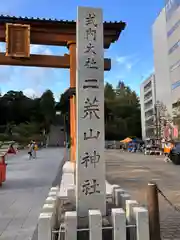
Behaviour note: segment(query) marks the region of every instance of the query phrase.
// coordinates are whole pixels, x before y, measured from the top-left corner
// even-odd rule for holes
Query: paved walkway
[[[180,206],[180,166],[177,166],[171,163],[167,163],[163,161],[163,157],[159,156],[144,156],[143,154],[135,153],[123,153],[118,150],[107,150],[106,153],[106,163],[107,177],[110,183],[114,184],[118,184],[131,193],[132,198],[138,200],[142,204],[146,205],[146,196],[147,186],[148,182],[152,180],[155,181],[163,192],[174,205]],[[180,212],[174,210],[163,198],[164,197],[159,196],[160,213],[161,221],[161,225],[162,239],[165,240],[165,239],[172,240],[180,239]]]
[[[37,224],[39,213],[50,188],[57,174],[64,155],[64,149],[51,148],[49,149],[45,149],[38,151],[37,155],[37,159],[33,160],[28,160],[27,152],[22,152],[15,156],[8,159],[7,174],[7,180],[0,189],[0,240],[30,240],[33,234]]]

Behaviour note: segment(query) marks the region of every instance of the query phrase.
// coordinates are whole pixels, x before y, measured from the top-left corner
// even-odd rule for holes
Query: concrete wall
[[[172,105],[171,88],[171,84],[169,68],[168,49],[167,31],[166,24],[166,16],[165,9],[163,8],[153,25],[152,30],[153,41],[154,59],[155,76],[156,82],[156,100],[162,102],[167,107],[169,114],[172,114]]]

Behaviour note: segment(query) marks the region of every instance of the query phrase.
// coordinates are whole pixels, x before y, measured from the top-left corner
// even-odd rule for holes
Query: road
[[[106,165],[107,179],[110,183],[114,184],[118,184],[125,189],[131,194],[132,198],[138,201],[143,205],[146,205],[146,191],[148,182],[152,180],[156,182],[159,187],[172,203],[177,206],[180,205],[180,166],[173,165],[172,163],[167,163],[163,161],[163,157],[153,156],[145,156],[139,153],[123,153],[118,150],[107,150],[105,155],[106,157]],[[174,210],[163,198],[164,197],[159,196],[161,227],[162,235],[163,239],[173,240],[180,239],[180,212]]]
[[[38,151],[37,155],[37,159],[33,160],[28,160],[27,152],[22,152],[13,157],[9,157],[8,161],[7,172],[7,180],[0,189],[0,240],[29,240],[31,239],[36,228],[39,214],[45,199],[47,197],[49,189],[52,185],[53,181],[57,180],[57,176],[60,166],[63,161],[64,153],[64,149],[54,148],[46,149]]]
[[[0,189],[0,240],[30,240],[33,235],[33,240],[37,240],[37,232],[33,233],[36,228],[39,213],[53,181],[59,182],[60,180],[56,177],[64,155],[64,149],[45,149],[38,152],[38,159],[30,161],[26,152],[22,152],[15,156],[9,158],[7,170],[7,181]],[[138,200],[142,205],[146,205],[146,193],[147,183],[152,180],[157,182],[157,183],[160,188],[173,204],[180,205],[180,166],[176,166],[170,163],[165,163],[161,157],[147,156],[140,154],[126,153],[122,153],[118,150],[108,150],[105,155],[106,157],[107,180],[113,184],[118,184],[128,191],[131,194],[132,198]],[[174,211],[160,196],[160,206],[161,226],[162,236],[164,240],[166,239],[171,240],[180,239],[180,213]]]

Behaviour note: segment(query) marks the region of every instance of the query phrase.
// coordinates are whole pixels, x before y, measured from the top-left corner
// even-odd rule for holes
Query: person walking
[[[29,160],[31,160],[33,156],[33,151],[34,145],[32,140],[28,146],[29,148],[28,155],[29,153]]]
[[[173,147],[173,143],[170,141],[169,141],[165,143],[164,148],[164,154],[165,156],[164,161],[167,162],[171,162],[171,160],[169,156],[170,156],[170,152]]]
[[[33,153],[33,157],[34,159],[37,158],[37,154],[38,146],[36,142],[34,141]]]

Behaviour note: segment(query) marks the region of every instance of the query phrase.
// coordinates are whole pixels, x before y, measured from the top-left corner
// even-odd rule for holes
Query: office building
[[[141,85],[140,90],[140,94],[141,112],[141,121],[142,133],[142,137],[144,140],[148,138],[154,138],[155,136],[155,118],[154,109],[156,102],[156,98],[155,91],[156,93],[155,79],[155,75],[153,74],[147,78]]]
[[[173,111],[176,104],[180,98],[180,0],[166,0],[165,6],[160,13],[154,23],[152,27],[153,48],[154,56],[154,75],[152,75],[146,80],[141,84],[141,91],[140,95],[141,109],[142,135],[143,139],[150,137],[155,137],[156,133],[156,127],[155,106],[162,103],[167,109],[166,116],[168,115],[173,116]],[[164,134],[164,124],[161,128],[161,138]],[[164,120],[169,122],[168,118]]]
[[[154,54],[154,64],[156,83],[156,99],[164,104],[167,108],[169,114],[172,115],[173,111],[173,107],[175,106],[177,102],[180,98],[180,0],[167,0],[165,6],[160,13],[154,23],[152,29],[153,42]]]
[[[154,57],[154,66],[156,85],[156,100],[164,104],[167,108],[169,114],[173,114],[172,113],[171,84],[170,77],[169,65],[168,52],[168,41],[167,37],[166,16],[166,12],[164,7],[162,10],[155,21],[152,28],[153,45]]]
[[[166,22],[167,34],[168,50],[169,70],[171,86],[171,93],[172,105],[174,106],[176,102],[180,99],[180,1],[176,0],[172,1],[172,0],[171,1],[167,1],[166,8]]]

